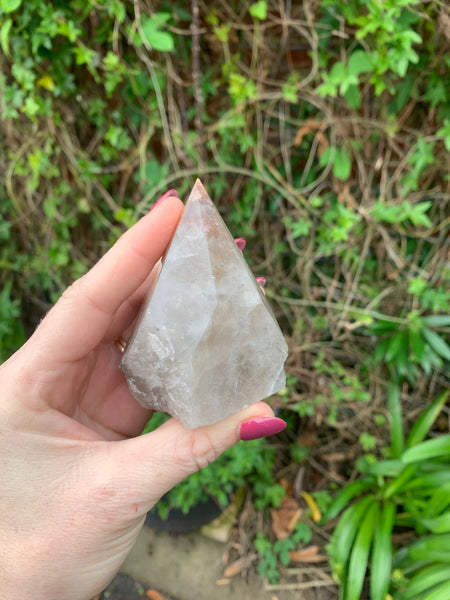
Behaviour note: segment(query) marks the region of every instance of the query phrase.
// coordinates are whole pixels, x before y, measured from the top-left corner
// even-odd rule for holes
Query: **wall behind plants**
[[[288,461],[298,454],[298,428],[313,428],[322,445],[333,443],[353,452],[382,449],[387,440],[386,383],[399,382],[407,429],[418,412],[447,385],[445,365],[450,359],[448,340],[449,285],[450,15],[444,3],[401,0],[279,2],[275,0],[239,2],[83,0],[0,0],[0,100],[1,122],[0,185],[0,360],[4,360],[22,342],[67,284],[80,275],[166,190],[175,186],[184,197],[197,176],[201,177],[234,234],[248,238],[248,257],[255,272],[268,278],[267,293],[290,343],[288,387],[274,402],[290,421]],[[325,488],[331,479],[311,479],[310,485]],[[318,449],[308,448],[314,462],[321,461]],[[352,466],[340,475],[352,476]]]

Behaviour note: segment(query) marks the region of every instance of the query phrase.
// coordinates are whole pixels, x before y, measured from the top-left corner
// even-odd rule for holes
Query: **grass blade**
[[[360,600],[366,571],[371,544],[373,539],[374,529],[379,517],[379,504],[375,501],[368,509],[362,521],[353,546],[350,557],[347,580],[348,582],[347,596],[346,600]]]
[[[395,505],[389,502],[385,502],[382,508],[380,518],[375,528],[371,562],[370,585],[370,594],[371,600],[385,600],[388,590],[391,576],[392,566],[392,539],[391,539],[396,509]]]

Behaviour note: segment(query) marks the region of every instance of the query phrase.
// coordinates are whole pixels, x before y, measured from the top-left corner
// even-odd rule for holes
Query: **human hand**
[[[68,288],[25,345],[0,368],[0,576],[2,600],[31,597],[35,600],[87,600],[102,590],[116,573],[132,546],[143,524],[147,511],[176,483],[207,464],[240,439],[250,439],[281,430],[284,424],[265,403],[260,402],[213,425],[187,431],[173,418],[151,434],[138,435],[152,414],[140,406],[130,394],[125,378],[118,368],[120,355],[113,342],[132,324],[145,293],[155,276],[155,267],[171,239],[183,209],[177,197],[170,195],[122,236],[112,249],[83,277]]]

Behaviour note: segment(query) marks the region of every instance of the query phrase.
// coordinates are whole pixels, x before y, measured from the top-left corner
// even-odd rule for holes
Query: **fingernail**
[[[236,238],[235,241],[238,247],[241,251],[243,251],[246,245],[246,240],[243,238]]]
[[[264,288],[267,282],[265,277],[257,277],[256,280],[258,284],[259,284],[261,288]]]
[[[177,191],[173,189],[170,189],[172,190],[167,191],[164,195],[159,198],[152,207],[151,210],[154,208],[169,196],[179,197]]]
[[[259,417],[261,418],[256,418],[243,422],[240,426],[240,440],[247,441],[275,434],[285,429],[286,423],[282,419],[274,417]]]

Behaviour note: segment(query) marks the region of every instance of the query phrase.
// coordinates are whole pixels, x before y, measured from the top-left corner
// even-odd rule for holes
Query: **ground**
[[[239,574],[229,579],[223,577],[223,558],[227,545],[212,540],[197,532],[178,534],[156,530],[145,526],[120,573],[101,596],[101,600],[140,600],[144,599],[157,600],[323,600],[335,600],[337,591],[333,585],[301,590],[298,585],[292,585],[286,589],[268,589],[251,569],[246,578]]]

